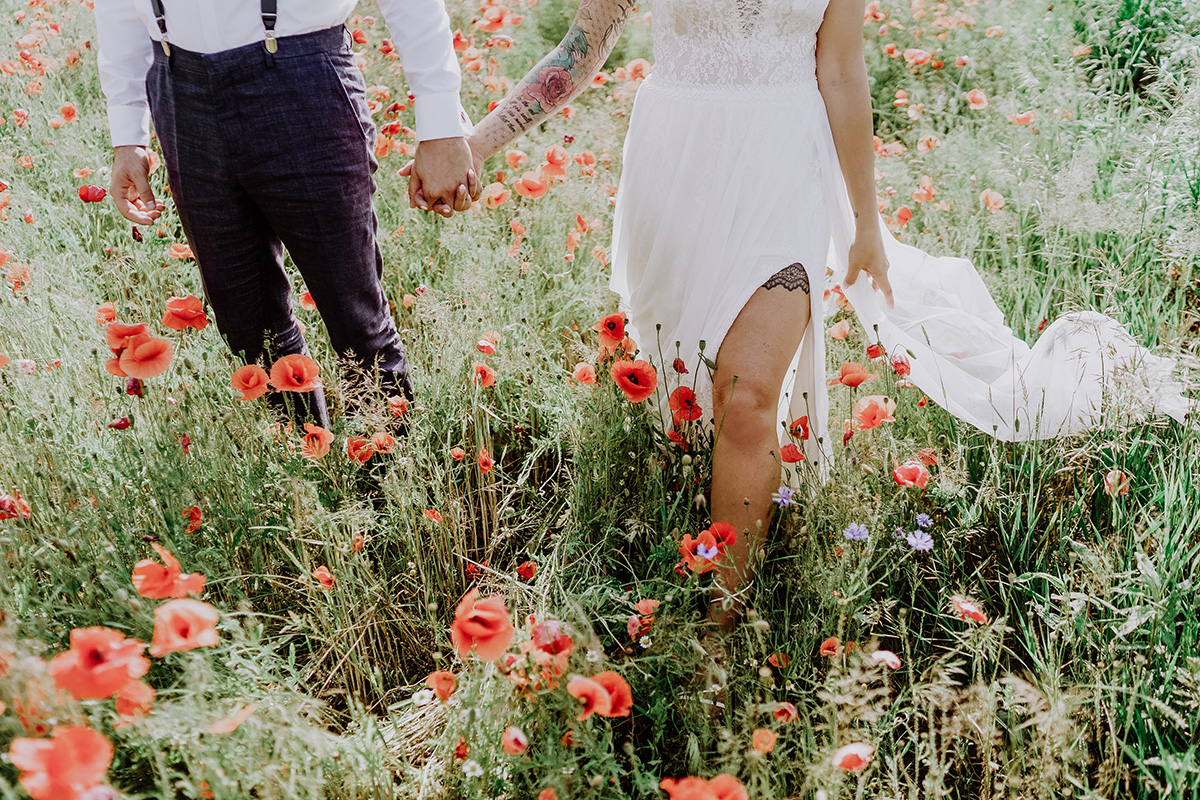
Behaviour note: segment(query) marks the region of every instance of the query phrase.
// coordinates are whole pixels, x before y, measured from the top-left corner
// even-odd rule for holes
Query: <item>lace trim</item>
[[[800,289],[807,294],[811,291],[808,275],[802,264],[795,262],[776,273],[763,284],[762,288],[769,290],[781,286],[790,292]]]

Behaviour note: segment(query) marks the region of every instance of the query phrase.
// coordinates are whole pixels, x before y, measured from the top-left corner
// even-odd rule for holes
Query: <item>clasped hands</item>
[[[474,152],[465,136],[425,140],[418,144],[414,160],[402,167],[398,174],[409,178],[408,191],[410,207],[433,211],[446,219],[455,213],[468,210],[481,193],[482,185],[480,179],[483,159]]]

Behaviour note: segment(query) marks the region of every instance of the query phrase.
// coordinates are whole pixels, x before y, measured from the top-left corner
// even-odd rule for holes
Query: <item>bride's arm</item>
[[[514,88],[486,118],[477,125],[469,141],[478,161],[483,161],[503,149],[526,131],[557,111],[588,86],[615,44],[634,6],[633,0],[582,0],[570,30],[556,48],[528,72]]]
[[[887,278],[887,263],[878,221],[874,173],[873,119],[867,72],[862,50],[864,0],[830,0],[817,39],[816,57],[817,82],[824,101],[834,142],[856,223],[856,237],[851,249],[846,284],[853,285],[860,271],[866,271],[891,305],[892,293]]]

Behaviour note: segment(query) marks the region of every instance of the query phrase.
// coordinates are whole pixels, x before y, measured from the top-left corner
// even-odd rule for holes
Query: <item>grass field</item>
[[[488,202],[447,222],[409,210],[400,169],[413,147],[411,102],[378,8],[365,2],[351,20],[380,136],[377,206],[388,290],[418,384],[413,407],[393,410],[377,391],[351,396],[315,309],[297,308],[334,412],[331,451],[319,458],[259,400],[240,401],[230,384],[236,363],[214,326],[173,330],[162,322],[169,298],[203,295],[174,210],[136,235],[108,201],[83,202],[80,187],[106,185],[110,152],[91,10],[76,0],[1,1],[0,12],[0,407],[0,752],[0,796],[56,798],[100,782],[121,798],[662,798],[661,779],[734,774],[753,798],[1200,797],[1200,433],[1165,420],[1125,420],[1068,440],[1006,445],[961,425],[865,353],[866,337],[831,294],[824,325],[851,320],[847,338],[828,338],[830,374],[855,361],[878,375],[867,389],[831,388],[835,432],[863,392],[896,399],[895,421],[847,438],[827,486],[778,510],[747,620],[730,639],[725,712],[712,715],[698,648],[708,577],[677,569],[680,537],[703,530],[710,447],[667,443],[609,376],[593,325],[616,309],[606,270],[623,135],[640,78],[651,68],[650,7],[640,7],[595,87],[488,167]],[[880,207],[902,240],[977,263],[1016,334],[1030,340],[1062,311],[1088,308],[1112,314],[1143,344],[1176,357],[1194,380],[1200,345],[1200,16],[1182,0],[880,2],[870,3],[863,32],[875,103]],[[474,120],[564,34],[575,9],[563,0],[477,5],[449,0],[464,70],[464,103]],[[166,370],[135,385],[109,370],[104,310],[174,348]],[[66,691],[71,631],[96,627],[155,645],[145,664],[138,645],[110,644],[120,681]],[[516,636],[484,637],[478,653],[460,659],[450,635],[457,604],[472,587],[497,627],[510,616]],[[77,776],[76,788],[38,788],[34,739],[52,735],[60,778]],[[154,544],[207,580],[197,602],[151,598],[184,593],[175,574],[140,562],[164,563]],[[933,464],[925,488],[897,486],[892,467],[922,454]],[[409,436],[362,449],[399,411],[408,416]],[[833,756],[854,743],[871,753],[860,771],[837,767]],[[427,675],[452,672],[456,687],[445,701],[427,689]],[[618,688],[586,679],[613,672],[631,689],[628,717]],[[557,164],[566,174],[541,195],[540,174]],[[162,629],[168,618],[189,623],[192,638]],[[577,380],[580,362],[596,367],[595,386]],[[714,786],[680,797],[737,797]],[[580,721],[583,696],[599,707]]]

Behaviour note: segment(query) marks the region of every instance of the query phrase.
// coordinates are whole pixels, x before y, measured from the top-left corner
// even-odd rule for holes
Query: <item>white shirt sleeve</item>
[[[460,102],[461,75],[453,43],[449,17],[442,0],[379,0],[402,63],[406,79],[415,98],[416,132],[419,141],[434,139],[469,136],[473,128]]]
[[[95,0],[94,5],[99,49],[98,66],[101,85],[106,96],[109,123],[113,146],[149,144],[149,112],[145,86],[146,75],[153,62],[153,46],[144,22],[135,9],[135,0]]]

